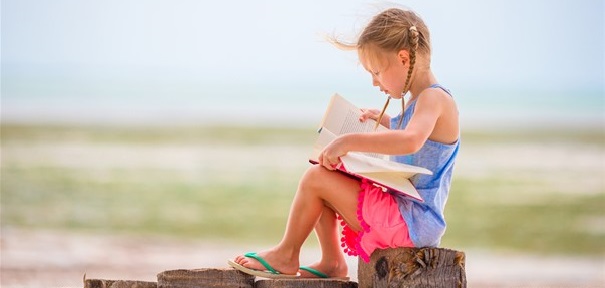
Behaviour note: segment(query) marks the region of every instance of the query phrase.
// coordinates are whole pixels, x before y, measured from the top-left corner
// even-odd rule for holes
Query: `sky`
[[[432,67],[439,81],[459,95],[459,107],[475,122],[495,114],[501,123],[514,113],[526,118],[536,114],[545,122],[564,114],[568,104],[572,103],[574,116],[587,116],[586,121],[603,120],[603,106],[605,53],[604,2],[595,0],[427,1],[376,2],[368,1],[206,1],[112,0],[96,1],[74,0],[1,0],[2,121],[141,122],[160,122],[249,121],[253,120],[303,122],[320,117],[328,97],[336,91],[361,106],[382,105],[384,99],[371,84],[370,76],[359,64],[355,52],[338,50],[323,39],[326,34],[353,40],[371,17],[385,7],[401,5],[415,10],[430,27],[433,47]]]

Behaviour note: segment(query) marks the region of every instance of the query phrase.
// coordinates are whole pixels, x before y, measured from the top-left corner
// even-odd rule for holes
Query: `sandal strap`
[[[320,278],[329,278],[329,276],[317,270],[307,266],[301,266],[300,269],[311,273]]]
[[[243,255],[246,257],[252,258],[254,259],[261,263],[267,270],[274,274],[281,274],[281,273],[277,271],[262,258],[263,257],[258,256],[256,252],[250,252]]]

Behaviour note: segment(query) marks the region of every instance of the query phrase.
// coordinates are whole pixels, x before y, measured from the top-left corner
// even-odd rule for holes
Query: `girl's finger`
[[[323,160],[322,166],[329,170],[335,170],[337,166],[338,163],[335,163],[339,161],[331,161],[328,156],[327,158],[324,155]]]
[[[321,153],[318,158],[318,163],[321,167],[322,166],[326,168],[329,168],[329,163],[325,163],[327,162],[326,158],[323,153]]]
[[[367,119],[372,118],[372,113],[366,110],[364,110],[364,112],[360,115],[359,120],[362,122],[366,121]]]
[[[375,120],[377,119],[377,115],[375,110],[371,109],[361,109],[362,113],[359,118],[360,121],[363,122],[367,120],[367,119],[371,119]]]

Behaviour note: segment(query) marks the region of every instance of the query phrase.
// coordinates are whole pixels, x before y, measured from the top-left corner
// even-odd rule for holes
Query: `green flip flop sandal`
[[[260,262],[267,270],[263,271],[249,268],[243,266],[228,259],[228,264],[235,269],[250,275],[256,276],[273,279],[291,279],[299,277],[299,273],[293,275],[280,273],[280,272],[276,270],[270,265],[261,257],[254,252],[244,254],[245,257],[252,258]]]
[[[347,277],[331,277],[326,274],[319,271],[310,267],[306,266],[302,266],[298,269],[309,272],[314,275],[321,279],[327,279],[340,280],[347,281],[351,278]]]

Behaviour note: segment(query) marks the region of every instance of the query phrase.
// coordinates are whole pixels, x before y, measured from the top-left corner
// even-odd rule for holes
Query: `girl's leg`
[[[299,267],[299,254],[302,245],[314,227],[318,224],[322,232],[318,234],[321,243],[325,243],[329,247],[333,247],[332,233],[323,233],[331,226],[325,226],[323,222],[319,223],[320,218],[327,205],[340,214],[352,229],[357,230],[361,227],[356,215],[357,199],[360,187],[359,181],[348,177],[338,172],[334,172],[316,165],[307,170],[300,183],[292,204],[285,233],[280,243],[269,250],[257,253],[279,272],[286,274],[295,274]],[[252,269],[265,270],[264,266],[256,260],[242,256],[237,256],[235,262]]]
[[[315,227],[315,232],[319,241],[322,253],[322,257],[319,262],[309,265],[308,266],[332,277],[345,277],[348,273],[348,268],[340,245],[338,224],[336,214],[333,209],[325,205],[324,206],[320,219]],[[307,271],[300,269],[301,276],[306,278],[311,277],[318,277]]]

